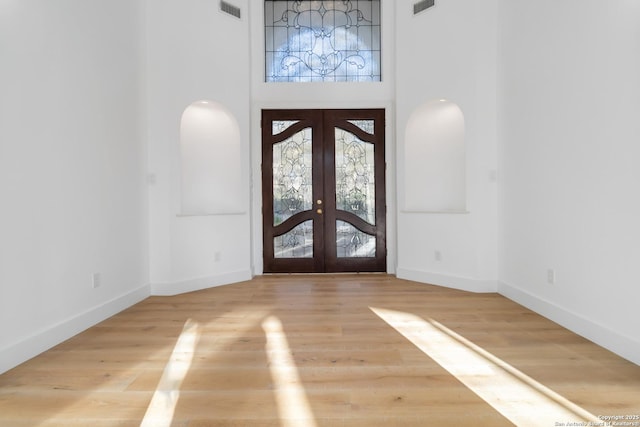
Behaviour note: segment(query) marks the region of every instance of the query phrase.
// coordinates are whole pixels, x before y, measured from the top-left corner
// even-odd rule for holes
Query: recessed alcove
[[[181,216],[227,214],[243,213],[242,169],[240,131],[237,121],[231,112],[221,104],[211,101],[204,100],[192,103],[183,111],[180,128],[181,182]]]
[[[404,186],[405,190],[404,211],[409,212],[454,213],[466,213],[466,167],[464,114],[457,104],[448,100],[441,99],[427,102],[416,108],[409,117],[405,130],[404,163]]]

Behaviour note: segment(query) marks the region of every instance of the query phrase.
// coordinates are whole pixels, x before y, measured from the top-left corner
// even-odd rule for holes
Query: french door
[[[386,272],[386,214],[385,191],[384,109],[369,110],[262,110],[263,247],[265,272]]]

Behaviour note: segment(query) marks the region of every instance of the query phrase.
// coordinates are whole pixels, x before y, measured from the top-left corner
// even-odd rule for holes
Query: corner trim
[[[147,298],[150,294],[150,285],[143,285],[127,293],[103,303],[39,331],[24,339],[0,349],[0,374],[5,372],[19,365],[61,343],[112,316],[126,309]]]
[[[171,296],[215,287],[244,281],[251,280],[253,276],[250,270],[242,270],[240,271],[232,272],[219,275],[203,277],[174,282],[154,283],[151,284],[151,295],[156,296]]]
[[[601,346],[640,366],[640,342],[628,336],[619,333],[605,326],[595,322],[554,303],[541,298],[513,285],[498,281],[498,293],[522,305]]]
[[[396,274],[398,278],[455,289],[469,292],[480,293],[494,293],[498,291],[498,283],[494,280],[482,280],[476,279],[442,274],[416,270],[408,269],[399,267]]]

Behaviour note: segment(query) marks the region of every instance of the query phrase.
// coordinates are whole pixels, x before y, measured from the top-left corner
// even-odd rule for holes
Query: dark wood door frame
[[[262,125],[263,229],[264,272],[386,272],[386,221],[385,182],[384,109],[366,110],[262,110]],[[284,140],[307,128],[312,128],[312,155],[313,205],[312,209],[297,213],[281,224],[273,226],[273,144]],[[335,128],[349,132],[362,141],[373,144],[375,161],[375,225],[370,224],[353,213],[336,208]],[[274,237],[290,231],[302,222],[313,220],[313,258],[274,258]],[[336,224],[338,220],[347,222],[358,230],[376,238],[375,257],[338,257],[336,241]],[[277,135],[272,135],[272,124],[273,120],[289,120],[298,122]],[[373,136],[351,122],[355,120],[374,120]],[[322,205],[315,205],[316,201],[321,201]]]
[[[262,188],[263,210],[263,255],[265,272],[324,272],[324,257],[275,259],[274,254],[273,239],[277,236],[290,231],[302,221],[314,220],[314,235],[324,234],[324,222],[317,220],[317,215],[313,209],[298,213],[287,221],[273,228],[273,196],[272,189],[273,173],[272,169],[273,159],[273,152],[271,148],[273,144],[292,136],[306,128],[312,128],[312,181],[321,183],[324,179],[324,173],[322,153],[322,110],[263,110],[262,117],[262,173],[263,181]],[[281,133],[276,135],[272,135],[272,120],[297,120],[298,122]],[[324,253],[324,239],[314,239],[313,246],[313,253]],[[324,196],[320,187],[313,187],[313,200],[321,200]]]

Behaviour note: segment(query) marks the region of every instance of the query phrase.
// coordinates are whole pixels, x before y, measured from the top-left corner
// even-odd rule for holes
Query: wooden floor
[[[173,297],[151,297],[24,364],[0,376],[0,427],[36,426],[93,427],[142,425],[188,427],[219,426],[460,426],[555,425],[534,415],[554,410],[519,395],[508,383],[548,396],[550,403],[571,410],[576,417],[556,420],[558,426],[580,421],[582,416],[635,416],[640,414],[640,367],[619,357],[496,294],[471,294],[400,280],[388,275],[317,275],[308,276],[262,276],[251,281]],[[640,419],[623,425],[640,425]]]

